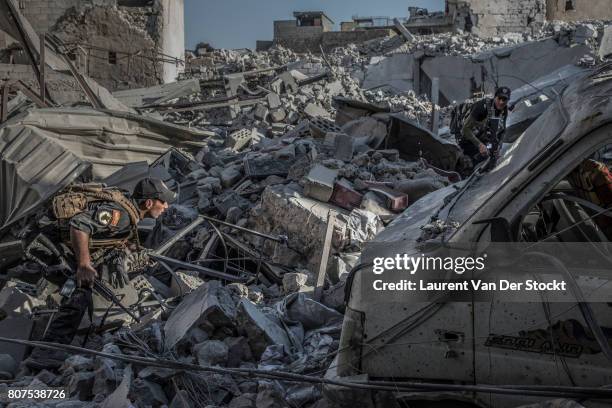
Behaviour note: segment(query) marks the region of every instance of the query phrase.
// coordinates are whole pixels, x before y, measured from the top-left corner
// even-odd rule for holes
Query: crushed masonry
[[[298,33],[295,21],[279,22],[274,42],[258,42],[261,51],[218,49],[204,43],[183,54],[184,42],[171,31],[182,31],[182,21],[167,21],[175,2],[84,1],[64,10],[62,0],[49,16],[13,0],[0,1],[0,96],[0,337],[40,340],[60,305],[62,286],[44,278],[52,268],[38,258],[42,237],[51,224],[45,206],[56,193],[75,182],[102,182],[130,191],[145,176],[162,179],[178,198],[156,223],[146,219],[137,227],[148,254],[130,253],[128,263],[135,276],[119,291],[122,309],[96,299],[91,321],[86,316],[72,344],[111,354],[161,358],[206,367],[282,372],[318,376],[333,372],[345,314],[353,325],[357,311],[347,309],[345,289],[352,282],[366,244],[424,205],[422,198],[446,188],[452,190],[465,181],[465,158],[450,127],[456,107],[491,94],[500,81],[513,89],[513,112],[508,122],[507,142],[513,142],[555,102],[554,97],[570,82],[587,76],[612,58],[612,25],[607,21],[545,21],[543,9],[533,16],[516,12],[530,23],[515,32],[507,24],[496,29],[473,2],[472,11],[482,17],[473,31],[446,24],[445,16],[421,11],[408,20],[388,19],[384,28],[333,32],[322,26],[312,51]],[[210,371],[196,372],[77,354],[63,356],[58,368],[33,372],[24,362],[30,350],[19,344],[3,344],[0,354],[0,403],[15,408],[28,406],[7,400],[7,389],[63,388],[68,394],[65,402],[42,401],[40,407],[277,407],[336,408],[333,399],[345,391],[342,387],[323,389],[320,384]],[[421,245],[453,232],[459,224],[433,218],[417,228]],[[580,407],[575,401],[558,400],[531,406]],[[321,300],[316,276],[327,248]],[[46,57],[46,80],[41,88],[37,60]],[[327,25],[325,13],[296,13],[296,19],[322,18]],[[328,246],[324,244],[330,213],[336,214]],[[103,58],[109,63],[94,67],[84,57]],[[47,31],[42,53],[35,32]],[[117,54],[114,47],[131,45],[135,51]],[[417,28],[421,22],[435,32],[427,35]],[[439,84],[439,95],[431,95],[433,79]],[[88,52],[80,44],[96,37]],[[433,119],[435,109],[440,115],[439,127]],[[50,242],[55,250],[65,244]]]

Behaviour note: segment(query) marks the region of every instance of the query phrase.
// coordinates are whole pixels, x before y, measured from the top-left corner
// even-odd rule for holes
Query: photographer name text
[[[475,279],[471,280],[444,282],[435,282],[424,280],[411,280],[403,279],[393,282],[386,282],[379,279],[373,281],[373,288],[377,291],[499,291],[566,291],[567,287],[566,282],[562,280],[555,280],[547,282],[542,282],[534,280],[527,280],[520,282],[516,282],[502,279],[495,282],[489,282]]]

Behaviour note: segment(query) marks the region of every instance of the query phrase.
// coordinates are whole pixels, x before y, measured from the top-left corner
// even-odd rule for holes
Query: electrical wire
[[[210,372],[228,375],[264,378],[283,381],[324,385],[330,385],[347,388],[378,391],[404,392],[477,392],[510,395],[553,397],[560,397],[569,398],[582,397],[606,399],[612,399],[612,389],[607,388],[587,387],[505,385],[499,386],[480,384],[475,385],[419,382],[365,381],[356,381],[336,380],[281,371],[271,371],[248,368],[225,368],[214,366],[203,366],[165,359],[151,358],[102,352],[75,346],[50,342],[24,340],[0,337],[0,342],[38,347],[44,349],[69,351],[73,353],[82,353],[140,365],[159,367],[191,372]]]

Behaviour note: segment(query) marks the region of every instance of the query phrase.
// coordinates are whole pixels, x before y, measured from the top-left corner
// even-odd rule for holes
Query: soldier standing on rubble
[[[463,124],[459,144],[465,155],[469,157],[475,165],[481,162],[491,155],[496,156],[499,152],[499,148],[501,144],[501,139],[506,127],[506,121],[508,114],[508,102],[512,93],[508,87],[501,87],[496,90],[494,99],[486,98],[475,103],[472,108],[469,115]]]
[[[71,344],[85,312],[89,309],[90,317],[92,312],[92,287],[99,274],[92,264],[92,251],[110,253],[110,262],[106,261],[100,270],[106,270],[107,274],[103,279],[109,282],[115,287],[122,287],[129,282],[123,256],[128,251],[127,242],[138,242],[136,224],[143,218],[158,218],[168,207],[168,203],[174,201],[175,195],[160,179],[146,178],[138,182],[130,200],[117,189],[106,189],[99,191],[84,190],[80,194],[64,193],[57,196],[53,204],[55,214],[59,221],[64,218],[69,230],[70,245],[74,254],[76,287],[69,297],[64,297],[58,311],[51,322],[42,341]],[[66,353],[35,348],[25,364],[32,369],[45,369],[58,368],[67,357]],[[71,217],[62,217],[62,210],[67,214],[74,212],[75,207],[84,207]],[[83,197],[90,198],[84,202]]]

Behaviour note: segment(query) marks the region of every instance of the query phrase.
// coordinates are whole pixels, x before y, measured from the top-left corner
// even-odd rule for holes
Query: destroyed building
[[[86,0],[42,1],[21,1],[13,3],[35,28],[38,34],[55,35],[64,42],[69,56],[79,71],[98,81],[109,90],[133,88],[175,81],[178,75],[184,68],[184,52],[185,46],[184,33],[183,0],[127,1],[112,0],[101,2]],[[33,75],[27,66],[28,58],[7,33],[0,33],[0,43],[5,49],[12,43],[13,47],[3,52],[0,67],[0,78],[31,81]]]
[[[546,16],[548,20],[577,21],[595,19],[612,19],[612,11],[608,2],[604,1],[567,0],[546,0]]]
[[[501,1],[483,0],[446,0],[446,14],[454,19],[456,27],[469,31],[484,37],[497,36],[513,32],[522,32],[538,27],[545,21],[561,20],[567,21],[601,20],[612,19],[612,12],[609,2],[605,0],[505,0]]]
[[[307,52],[320,53],[321,49],[327,51],[346,44],[362,42],[386,36],[392,33],[401,34],[394,22],[396,18],[412,33],[422,35],[450,32],[471,32],[483,38],[498,37],[514,33],[526,33],[533,34],[542,28],[546,21],[576,21],[612,19],[612,8],[607,0],[596,0],[590,1],[572,0],[445,0],[445,9],[441,11],[432,11],[417,7],[408,7],[408,17],[354,16],[352,21],[341,22],[339,32],[333,30],[334,22],[322,12],[318,11],[294,13],[295,20],[274,21],[274,39],[270,41],[257,41],[257,50],[262,51],[275,44],[288,48],[296,52]]]
[[[453,304],[437,297],[415,307],[406,294],[390,308],[361,294],[362,275],[379,254],[398,254],[414,247],[417,254],[457,232],[474,239],[501,240],[519,234],[513,225],[505,225],[494,207],[519,198],[535,206],[519,224],[521,238],[542,239],[553,229],[569,241],[600,232],[591,221],[583,228],[570,228],[571,219],[584,213],[564,182],[554,183],[583,153],[578,143],[588,142],[590,147],[610,143],[611,23],[542,22],[542,27],[527,34],[482,38],[473,33],[412,30],[427,19],[445,21],[446,15],[414,8],[409,19],[359,18],[339,36],[323,12],[300,12],[285,27],[289,37],[311,31],[313,40],[299,43],[303,53],[274,43],[265,51],[217,49],[203,42],[196,47],[179,81],[132,89],[106,89],[104,73],[77,69],[80,60],[70,58],[69,33],[81,34],[94,17],[128,28],[113,16],[131,6],[142,11],[143,1],[120,1],[116,4],[70,11],[55,24],[67,34],[48,37],[42,47],[27,18],[17,10],[12,21],[0,13],[0,28],[11,32],[22,49],[34,86],[7,80],[0,97],[0,404],[15,408],[34,405],[34,399],[8,400],[8,390],[56,387],[66,391],[63,399],[38,401],[43,407],[221,407],[238,408],[451,407],[584,407],[594,399],[611,401],[609,362],[604,357],[609,329],[599,334],[597,321],[608,323],[608,301],[597,304],[605,319],[572,300],[567,319],[550,313],[557,305],[536,299],[526,313],[520,301],[504,308],[493,302]],[[59,307],[64,287],[44,278],[55,266],[47,258],[62,257],[70,242],[48,239],[49,228],[56,227],[48,211],[55,194],[90,182],[119,187],[130,193],[144,176],[161,179],[178,196],[160,218],[143,220],[137,227],[143,257],[131,258],[127,286],[110,289],[118,299],[96,298],[91,317],[85,316],[71,345],[39,342]],[[464,156],[450,127],[455,110],[491,94],[499,84],[512,88],[510,115],[497,168],[465,169]],[[24,361],[34,346],[69,352],[58,369],[32,370]],[[554,335],[564,344],[559,353],[547,340]],[[612,165],[610,150],[602,149],[600,160]],[[59,78],[72,84],[69,92],[53,83]],[[512,329],[491,326],[491,314]],[[602,272],[585,280],[601,287]],[[555,192],[542,198],[539,193],[555,184]],[[0,0],[0,10],[17,1]],[[143,51],[157,49],[153,41]]]
[[[280,20],[274,22],[274,37],[271,42],[259,41],[258,50],[263,50],[272,45],[279,45],[300,53],[307,52],[320,53],[321,50],[328,51],[334,48],[350,44],[388,36],[391,32],[389,28],[377,28],[365,30],[344,31],[333,31],[334,23],[325,13],[318,11],[310,11],[306,12],[294,12],[295,20]]]

